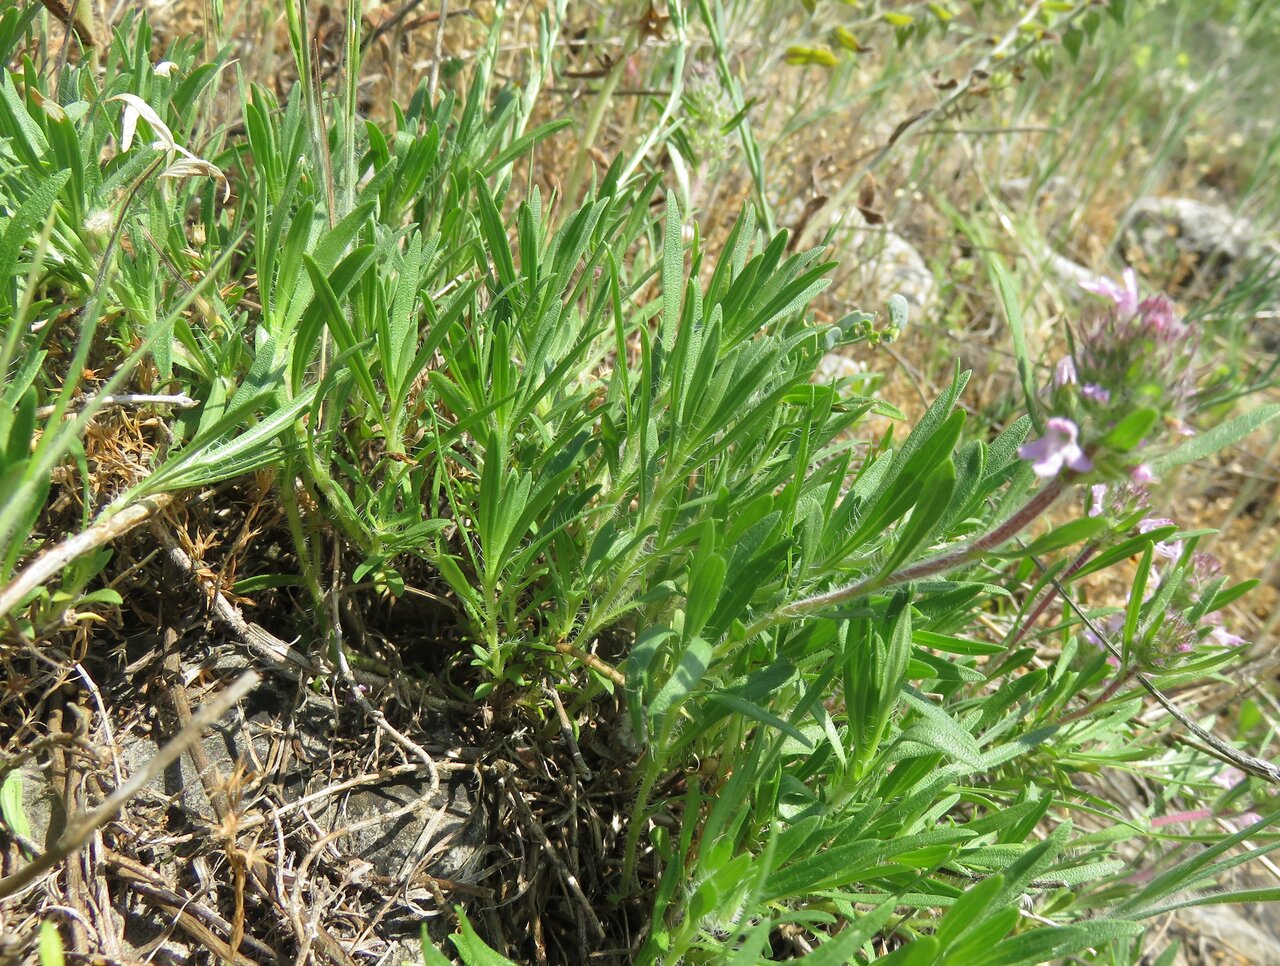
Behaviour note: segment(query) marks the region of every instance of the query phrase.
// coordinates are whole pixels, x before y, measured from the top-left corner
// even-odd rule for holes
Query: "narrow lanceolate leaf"
[[[997,910],[989,910],[986,916],[978,919],[969,930],[948,949],[948,957],[956,962],[972,962],[976,957],[986,953],[997,942],[1011,932],[1019,920],[1021,913],[1017,907],[1005,907]]]
[[[924,936],[912,942],[899,948],[887,956],[876,961],[883,966],[933,966],[940,961],[941,948],[936,938],[932,936]]]
[[[495,951],[483,941],[459,906],[455,910],[459,919],[460,931],[449,937],[466,966],[517,966],[513,962]]]
[[[931,537],[948,509],[956,482],[956,472],[954,462],[948,458],[943,461],[924,482],[915,506],[907,523],[900,528],[894,548],[881,570],[881,576],[888,577],[911,557],[914,552]]]
[[[0,787],[0,815],[9,829],[26,840],[31,840],[31,831],[23,805],[23,783],[21,770],[15,769],[6,774]]]
[[[1133,582],[1132,589],[1126,609],[1123,627],[1123,643],[1126,654],[1133,641],[1141,613],[1141,606],[1145,597],[1146,585],[1153,561],[1153,548],[1148,546],[1141,557]]]
[[[905,703],[920,715],[919,720],[907,727],[898,740],[902,742],[912,742],[943,753],[958,763],[978,769],[983,766],[983,755],[974,737],[941,708],[927,699],[907,689],[904,693]]]
[[[928,438],[919,441],[919,446],[903,464],[901,459],[916,438],[914,432],[894,464],[901,464],[901,469],[860,524],[850,542],[855,547],[904,515],[922,495],[922,489],[940,464],[947,461],[963,429],[965,414],[963,410],[954,410]],[[955,481],[954,467],[951,468],[949,482],[941,478],[936,481],[938,485],[946,488],[948,501]],[[940,514],[936,516],[926,509],[930,519],[930,529]],[[922,539],[928,533],[920,533],[916,539]],[[946,511],[945,501],[940,510]]]
[[[690,641],[681,655],[673,674],[655,697],[649,709],[650,720],[659,726],[669,711],[679,707],[701,682],[710,664],[712,653],[711,645],[698,637]]]
[[[714,611],[723,586],[727,568],[727,562],[721,555],[713,552],[700,557],[695,564],[696,570],[690,581],[684,635],[686,639],[698,636]]]
[[[1223,423],[1204,433],[1191,438],[1170,452],[1152,461],[1152,469],[1158,473],[1204,458],[1244,438],[1280,415],[1280,404],[1273,403],[1261,406]]]
[[[1049,962],[1059,962],[1073,954],[1102,948],[1112,941],[1128,939],[1144,931],[1142,924],[1122,919],[1096,919],[1078,924],[1056,925],[1050,928],[1034,929],[1005,939],[989,950],[977,951],[963,961],[968,966],[1029,966]]]
[[[65,966],[65,960],[64,951],[59,931],[54,922],[50,920],[44,920],[40,926],[38,944],[38,954],[40,966]]]
[[[10,72],[6,69],[0,75],[0,128],[6,132],[8,145],[23,164],[32,169],[39,170],[48,150],[48,144],[41,129],[31,117],[11,78]]]
[[[278,460],[280,451],[273,445],[276,438],[308,409],[315,398],[317,387],[313,387],[247,431],[225,441],[219,440],[219,430],[226,432],[224,424],[233,421],[228,418],[214,428],[207,440],[195,440],[131,492],[134,499],[150,493],[206,485],[248,472]],[[245,413],[229,414],[243,419]]]
[[[988,269],[996,285],[1009,325],[1018,372],[1028,412],[1038,431],[1043,431],[1043,417],[1036,396],[1036,390],[1021,311],[1021,306],[1012,278],[1001,260],[993,255],[988,260]]]
[[[1003,888],[1003,877],[997,874],[986,879],[972,886],[961,896],[947,913],[936,929],[935,936],[945,946],[955,941],[971,929],[980,919],[984,912]]]
[[[1270,843],[1218,864],[1213,861],[1248,838],[1265,831],[1280,821],[1280,811],[1274,811],[1259,820],[1203,850],[1190,856],[1154,878],[1137,894],[1120,905],[1116,911],[1125,915],[1138,915],[1143,911],[1155,908],[1156,904],[1195,884],[1212,877],[1219,866],[1247,860],[1250,855],[1265,854],[1280,847],[1280,842]]]
[[[660,341],[663,351],[668,353],[673,349],[680,315],[683,277],[683,251],[680,212],[673,192],[668,191],[663,249],[663,293],[662,298],[663,306]]]
[[[934,845],[958,845],[972,837],[972,832],[959,828],[948,828],[885,840],[877,839],[836,843],[823,850],[818,850],[777,873],[767,882],[763,898],[769,900],[809,894],[815,891],[835,888],[855,882],[895,856]]]
[[[1122,452],[1128,452],[1138,445],[1147,435],[1159,417],[1159,413],[1151,407],[1141,407],[1127,413],[1106,435],[1101,441],[1099,445]]]
[[[861,913],[841,930],[839,934],[803,957],[810,966],[842,966],[857,961],[856,954],[864,944],[872,940],[896,909],[895,897],[890,897],[867,912]]]
[[[1062,548],[1079,544],[1097,535],[1108,527],[1107,521],[1100,517],[1088,517],[1072,521],[1058,527],[1038,538],[1025,548],[1014,548],[1001,555],[1019,558],[1042,555]]]
[[[421,928],[420,947],[424,966],[452,966],[452,960],[440,951],[430,937],[425,922]]]
[[[0,306],[6,305],[12,299],[11,284],[16,280],[14,271],[23,245],[29,241],[38,226],[49,216],[57,198],[70,176],[70,171],[63,170],[55,172],[41,179],[37,187],[9,219],[3,235],[0,239]]]
[[[797,741],[807,749],[813,749],[813,741],[797,727],[766,710],[757,704],[730,692],[719,692],[709,695],[709,700],[714,703],[723,705],[727,709],[780,731]]]

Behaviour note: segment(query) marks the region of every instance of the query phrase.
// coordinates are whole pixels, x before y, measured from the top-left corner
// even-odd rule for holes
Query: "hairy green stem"
[[[636,887],[635,874],[636,854],[650,795],[662,770],[659,763],[654,759],[654,746],[650,745],[645,754],[645,765],[641,781],[628,823],[620,892],[624,896],[634,893]]]
[[[763,159],[748,116],[744,115],[737,126],[747,166],[752,178],[756,204],[766,235],[772,237],[776,231],[776,224],[772,207],[767,196]],[[728,94],[735,114],[745,111],[746,103],[727,56],[727,46],[719,18],[712,12],[708,0],[698,0],[697,6],[702,19],[708,31],[716,58],[717,70],[722,90]],[[723,11],[717,4],[717,14]]]
[[[279,489],[288,527],[297,549],[299,565],[307,590],[316,606],[322,608],[325,597],[319,578],[320,566],[318,553],[308,536],[303,523],[294,487],[298,477],[293,465],[286,465],[280,477]]]
[[[349,0],[348,4],[344,56],[344,107],[342,119],[342,174],[340,202],[340,217],[344,217],[354,209],[359,171],[357,167],[356,134],[359,102],[358,97],[361,51],[362,5],[360,0]]]
[[[1130,667],[1112,681],[1103,692],[1075,711],[1067,714],[1059,720],[1059,725],[1070,723],[1092,714],[1095,710],[1108,701],[1133,677],[1134,669]]]

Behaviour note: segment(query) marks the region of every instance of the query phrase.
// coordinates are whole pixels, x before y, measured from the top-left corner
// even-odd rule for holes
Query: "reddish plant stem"
[[[1040,490],[1024,505],[991,531],[959,549],[928,558],[892,574],[870,577],[825,593],[791,603],[763,617],[746,630],[747,638],[786,621],[854,600],[876,591],[942,574],[974,561],[1007,542],[1051,507],[1067,488],[1068,480],[1058,476]]]
[[[1058,477],[1033,496],[1024,506],[987,534],[956,550],[925,559],[909,567],[883,577],[871,577],[848,586],[796,602],[781,609],[786,616],[794,616],[852,600],[876,590],[920,580],[948,572],[977,559],[1007,542],[1048,509],[1065,490],[1065,482]]]
[[[1111,699],[1132,677],[1132,668],[1114,678],[1104,691],[1081,708],[1066,715],[1060,720],[1059,724],[1067,724],[1086,716]]]
[[[1073,576],[1092,556],[1098,547],[1097,542],[1090,542],[1080,552],[1075,559],[1051,585],[1044,592],[1028,615],[1023,621],[1009,644],[1010,649],[1016,647],[1050,604],[1063,584]]]

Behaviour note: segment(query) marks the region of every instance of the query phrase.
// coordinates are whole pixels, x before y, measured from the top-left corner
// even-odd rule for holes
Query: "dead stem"
[[[114,511],[109,507],[95,524],[43,552],[0,591],[0,618],[4,617],[32,591],[63,570],[78,558],[120,537],[157,515],[177,499],[176,494],[167,493],[143,498],[133,505]]]
[[[38,858],[11,875],[0,880],[0,899],[7,898],[31,883],[63,859],[84,847],[97,829],[116,816],[126,803],[181,756],[186,749],[199,739],[206,729],[221,718],[240,700],[259,684],[261,679],[256,672],[248,671],[197,711],[183,730],[166,744],[122,786],[118,788],[99,806],[90,813],[74,815],[67,823],[67,829],[57,842]]]
[[[522,822],[550,860],[568,890],[581,910],[593,937],[597,942],[604,941],[606,934],[589,900],[583,892],[577,879],[570,871],[556,848],[550,841],[544,829],[533,814],[515,781],[515,768],[507,762],[496,762],[494,768],[498,773],[500,782],[506,786],[510,798],[516,807]]]
[[[611,665],[596,656],[565,642],[559,642],[555,644],[555,649],[561,653],[572,657],[606,677],[618,686],[625,686],[626,681],[624,675]]]

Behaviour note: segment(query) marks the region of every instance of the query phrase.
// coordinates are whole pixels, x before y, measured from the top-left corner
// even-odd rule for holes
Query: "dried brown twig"
[[[201,708],[192,717],[188,725],[166,744],[123,785],[118,788],[100,805],[90,813],[73,816],[67,823],[67,831],[42,855],[16,872],[0,880],[0,899],[7,898],[33,882],[63,859],[82,848],[89,842],[95,831],[118,814],[125,804],[159,776],[191,746],[196,742],[207,728],[222,717],[240,700],[259,684],[261,679],[256,672],[248,671]]]
[[[136,892],[174,917],[185,931],[220,957],[241,966],[250,966],[256,962],[244,954],[232,950],[213,930],[228,936],[233,927],[213,908],[200,902],[197,897],[181,894],[150,867],[113,851],[105,850],[103,859]],[[246,934],[241,943],[249,949],[258,962],[273,963],[278,961],[277,953],[255,938]]]
[[[92,396],[73,401],[64,412],[64,415],[72,415],[82,409],[92,407],[98,411],[107,408],[129,408],[150,405],[165,405],[180,409],[190,409],[198,406],[199,402],[184,394],[150,394],[129,393],[125,394],[111,394]],[[36,409],[36,416],[41,419],[46,418],[53,414],[58,408],[54,405],[47,405]]]
[[[583,779],[589,781],[593,776],[582,755],[565,708],[553,684],[543,687],[544,693],[553,703],[562,735],[570,751],[571,757],[575,767]]]
[[[1169,699],[1146,674],[1136,670],[1132,675],[1146,692],[1161,705],[1166,712],[1203,744],[1199,750],[1213,757],[1236,766],[1247,773],[1263,779],[1274,785],[1280,785],[1280,766],[1241,751],[1201,726]],[[1051,577],[1051,582],[1068,606],[1110,653],[1122,661],[1124,655],[1103,629],[1098,626],[1065,589],[1058,577]],[[1032,560],[1043,573],[1047,568],[1033,555]]]
[[[501,782],[506,786],[510,798],[515,805],[521,821],[547,856],[581,911],[594,939],[598,942],[605,940],[606,934],[590,901],[584,893],[577,879],[568,868],[556,847],[550,841],[544,829],[532,812],[515,782],[515,768],[507,762],[497,761],[493,766]]]
[[[352,696],[365,713],[404,750],[414,755],[427,767],[430,777],[430,787],[426,795],[433,796],[439,791],[439,776],[436,764],[428,752],[393,726],[379,709],[374,707],[357,682],[347,659],[344,646],[339,609],[340,595],[337,591],[340,581],[340,550],[336,543],[333,550],[334,590],[330,593],[331,617],[334,660]]]
[[[211,602],[215,614],[240,640],[242,644],[256,656],[268,663],[274,672],[293,680],[303,677],[316,677],[324,675],[324,669],[309,657],[255,623],[247,622],[236,607],[214,587],[205,586],[204,590]],[[197,573],[197,564],[181,546],[169,528],[158,523],[151,529],[165,548],[171,562],[202,585],[203,581]]]
[[[176,500],[176,494],[166,493],[144,498],[114,513],[109,507],[95,524],[43,552],[0,591],[0,618],[4,617],[32,591],[59,573],[77,558],[102,546],[123,535],[156,516]]]
[[[585,652],[578,648],[565,642],[557,642],[554,647],[558,652],[574,658],[607,678],[619,686],[625,686],[626,682],[624,675],[611,665],[595,655]]]
[[[333,830],[317,839],[294,873],[288,906],[288,911],[302,944],[297,961],[304,962],[311,944],[312,932],[302,920],[302,894],[304,885],[308,882],[308,873],[313,863],[330,844],[357,831],[374,826],[393,822],[402,817],[420,811],[431,796],[429,792],[400,807],[385,813],[376,814]],[[442,806],[433,819],[433,824],[437,823],[446,808]]]

